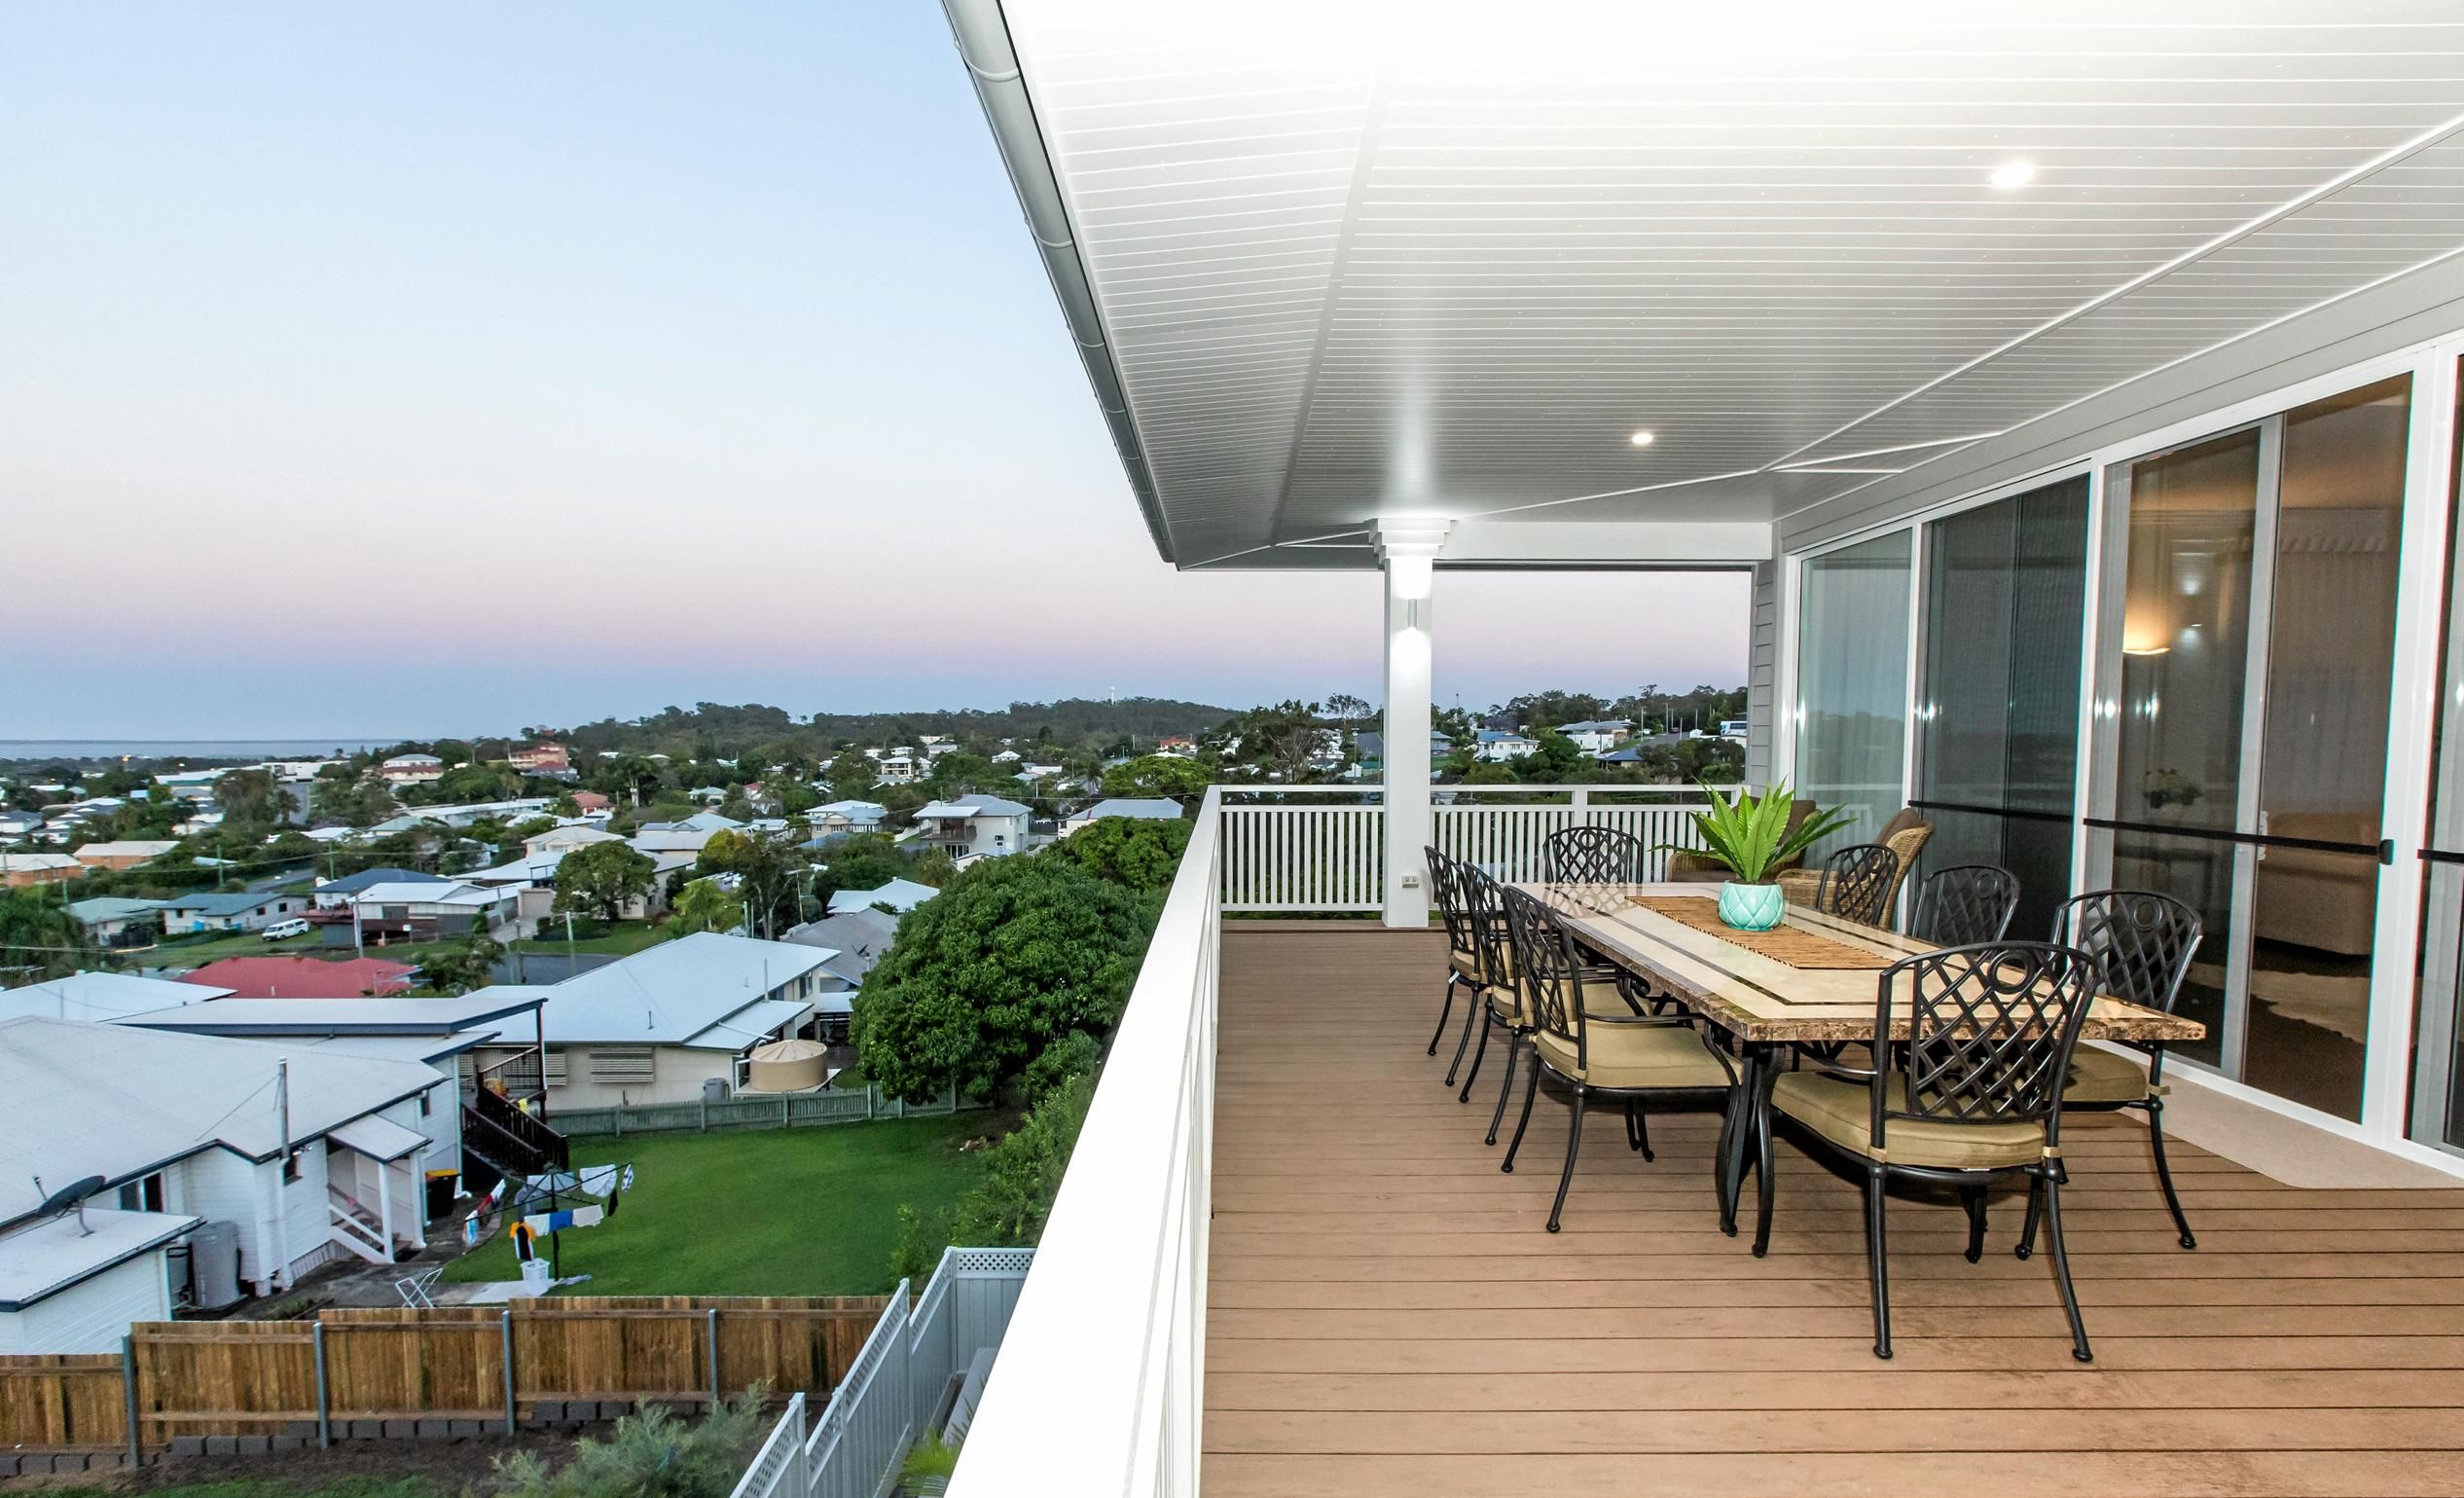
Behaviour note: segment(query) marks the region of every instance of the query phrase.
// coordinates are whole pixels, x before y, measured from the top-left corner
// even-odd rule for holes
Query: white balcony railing
[[[1166,901],[1071,1160],[960,1460],[952,1498],[1102,1498],[1105,1495],[1175,1498],[1196,1493],[1198,1476],[1222,865],[1222,808],[1220,788],[1209,791]]]
[[[1295,786],[1275,788],[1222,787],[1222,905],[1234,912],[1372,913],[1381,909],[1384,813],[1382,787]],[[1609,825],[1633,833],[1648,848],[1699,845],[1688,813],[1708,804],[1698,788],[1522,785],[1432,787],[1434,839],[1439,850],[1510,882],[1541,879],[1543,846],[1549,834],[1574,825]],[[1666,854],[1650,853],[1643,877],[1657,880],[1665,869]]]

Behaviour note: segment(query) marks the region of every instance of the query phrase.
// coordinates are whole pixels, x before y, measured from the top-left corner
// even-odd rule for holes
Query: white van
[[[311,924],[304,918],[290,918],[273,923],[263,930],[261,935],[264,940],[272,941],[308,934],[312,929]]]

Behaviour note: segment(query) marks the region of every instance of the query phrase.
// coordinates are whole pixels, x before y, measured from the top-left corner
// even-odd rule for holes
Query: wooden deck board
[[[1700,1109],[1653,1114],[1651,1163],[1629,1151],[1615,1111],[1593,1114],[1560,1235],[1541,1230],[1565,1148],[1566,1105],[1543,1093],[1514,1175],[1482,1141],[1503,1070],[1494,1044],[1469,1107],[1441,1086],[1454,1040],[1426,1055],[1444,972],[1441,941],[1331,929],[1257,931],[1230,923],[1224,938],[1207,1357],[1206,1490],[1214,1496],[1564,1492],[1587,1486],[1650,1495],[1893,1493],[2392,1494],[2464,1490],[2464,1191],[2301,1190],[2182,1143],[2172,1152],[2201,1249],[2176,1247],[2137,1125],[2111,1117],[2076,1119],[2065,1130],[2072,1257],[2097,1363],[2073,1362],[2047,1261],[2011,1256],[2021,1202],[1997,1194],[1985,1261],[1969,1266],[1958,1207],[1913,1195],[1892,1204],[1895,1359],[1872,1358],[1858,1185],[1783,1141],[1771,1256],[1760,1261],[1717,1230],[1708,1165],[1718,1119]]]

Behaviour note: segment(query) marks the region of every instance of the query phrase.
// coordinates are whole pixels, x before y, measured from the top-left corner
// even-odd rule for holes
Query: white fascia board
[[[1775,554],[1774,529],[1768,522],[1551,522],[1469,520],[1453,525],[1437,557],[1441,565],[1469,563],[1688,566],[1746,566],[1770,560]]]

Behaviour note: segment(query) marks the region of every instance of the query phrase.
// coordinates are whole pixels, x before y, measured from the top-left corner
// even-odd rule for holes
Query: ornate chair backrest
[[[1587,1065],[1581,966],[1571,932],[1541,900],[1520,889],[1505,888],[1502,893],[1512,948],[1515,977],[1536,1030],[1573,1043],[1578,1066]]]
[[[1877,1068],[1872,1084],[1872,1140],[1882,1149],[1891,1119],[1955,1124],[2041,1123],[2049,1149],[2057,1143],[2059,1105],[2074,1048],[2096,993],[2096,959],[2074,948],[2039,942],[1991,942],[1933,951],[1897,962],[1879,975],[1875,1034],[1889,1036],[1903,994],[1907,1038],[1897,1045],[1907,1084],[1903,1100],[1893,1085],[1893,1068]]]
[[[2203,921],[2197,912],[2176,898],[2147,891],[2106,890],[2072,897],[2057,909],[2052,939],[2086,952],[2102,964],[2104,989],[2118,999],[2171,1013],[2202,937]]]
[[[1425,846],[1424,853],[1431,894],[1435,900],[1447,933],[1450,948],[1456,951],[1477,954],[1467,912],[1463,884],[1463,873],[1456,861],[1433,846]]]
[[[2015,913],[2019,893],[2019,881],[2008,870],[1988,864],[1971,864],[1943,868],[1928,875],[1921,886],[1913,934],[1941,948],[2001,940]]]
[[[1549,835],[1543,845],[1544,878],[1551,883],[1601,884],[1631,884],[1641,882],[1648,854],[1642,839],[1622,829],[1599,825],[1581,825],[1564,828]]]
[[[1816,909],[1869,927],[1881,925],[1896,888],[1900,864],[1899,855],[1882,844],[1866,844],[1840,849],[1827,859],[1816,897]]]
[[[1468,861],[1453,860],[1463,899],[1465,916],[1483,981],[1503,988],[1517,984],[1504,900],[1504,887],[1486,872]]]

